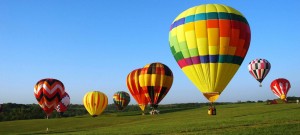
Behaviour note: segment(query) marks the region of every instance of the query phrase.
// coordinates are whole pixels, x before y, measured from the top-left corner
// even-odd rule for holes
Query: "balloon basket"
[[[208,111],[208,115],[216,115],[216,110],[215,106],[209,106]]]
[[[156,115],[159,114],[159,111],[157,110],[153,110],[149,112],[151,116],[152,115]]]

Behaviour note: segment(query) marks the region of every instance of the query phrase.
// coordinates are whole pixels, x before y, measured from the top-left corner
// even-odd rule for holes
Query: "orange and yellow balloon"
[[[83,99],[83,103],[86,109],[89,113],[91,115],[94,117],[98,116],[99,115],[104,111],[108,104],[108,100],[107,96],[103,93],[98,91],[93,91],[86,93]]]
[[[128,74],[126,82],[128,88],[131,94],[134,98],[138,104],[141,110],[144,112],[145,109],[148,104],[148,101],[146,97],[144,92],[139,84],[139,76],[141,72],[141,69],[136,69],[134,70]]]
[[[190,8],[178,15],[171,25],[169,35],[169,42],[172,53],[179,66],[186,75],[210,102],[215,102],[233,77],[242,63],[247,53],[250,43],[251,34],[249,25],[245,17],[240,12],[233,8],[225,5],[217,4],[205,4]]]

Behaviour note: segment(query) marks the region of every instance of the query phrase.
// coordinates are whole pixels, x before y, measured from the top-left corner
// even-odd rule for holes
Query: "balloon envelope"
[[[65,92],[65,88],[62,82],[56,79],[48,78],[38,81],[34,87],[34,95],[36,98],[40,106],[49,117],[53,111],[58,104],[61,100]]]
[[[134,70],[128,74],[127,79],[127,86],[131,94],[134,98],[138,104],[142,111],[144,111],[148,103],[148,101],[146,97],[144,92],[139,84],[139,76],[141,72],[141,69],[136,69]]]
[[[173,79],[173,74],[169,67],[161,63],[150,63],[152,64],[148,64],[143,68],[139,77],[139,83],[143,90],[145,94],[145,95],[149,102],[152,108],[153,107],[155,110],[158,106],[158,105],[160,102],[166,95],[169,91],[172,85]]]
[[[286,100],[287,94],[288,92],[291,87],[290,83],[287,79],[283,78],[278,78],[271,82],[270,86],[273,93],[278,97],[283,100]]]
[[[248,66],[249,73],[259,82],[261,83],[265,77],[266,77],[269,72],[271,68],[271,64],[265,59],[255,59],[251,61]]]
[[[128,105],[130,101],[130,97],[128,93],[123,91],[120,91],[116,92],[113,96],[113,100],[118,110],[122,110]]]
[[[86,109],[89,113],[91,115],[94,117],[98,116],[99,115],[104,111],[107,106],[108,102],[108,98],[107,97],[104,93],[97,91],[92,91],[87,93],[86,93],[83,99],[83,103]]]
[[[240,12],[233,8],[225,5],[217,4],[205,4],[190,8],[179,14],[173,22],[170,28],[169,37],[170,48],[175,59],[182,70],[193,83],[204,95],[209,101],[214,102],[219,96],[233,77],[242,63],[249,47],[251,34],[249,25],[245,17]]]
[[[66,91],[62,98],[60,102],[58,104],[56,108],[55,108],[57,112],[62,113],[66,111],[70,103],[70,97]]]

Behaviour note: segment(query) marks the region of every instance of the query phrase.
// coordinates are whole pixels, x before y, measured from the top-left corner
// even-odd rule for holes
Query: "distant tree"
[[[295,96],[291,97],[287,97],[287,101],[291,103],[295,103],[297,101],[295,100],[300,100],[300,97],[296,97]]]
[[[246,103],[255,103],[255,101],[246,101]]]
[[[263,103],[265,101],[259,100],[258,99],[257,103]]]

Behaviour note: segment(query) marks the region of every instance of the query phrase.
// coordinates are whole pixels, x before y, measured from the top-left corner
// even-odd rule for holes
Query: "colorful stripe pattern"
[[[150,63],[152,64],[148,64],[143,68],[139,77],[139,83],[143,90],[145,94],[145,95],[149,102],[151,107],[155,108],[154,109],[158,107],[158,105],[160,102],[166,95],[169,91],[172,85],[173,79],[173,74],[169,67],[161,63]]]
[[[261,83],[266,76],[269,72],[271,68],[271,64],[265,59],[255,59],[251,61],[248,66],[248,69],[250,73],[255,79]]]
[[[128,105],[130,101],[130,97],[128,93],[123,91],[120,91],[116,92],[113,96],[113,100],[118,110],[122,110]]]
[[[218,93],[217,95],[221,93],[230,81],[243,61],[247,53],[250,44],[251,34],[249,25],[245,17],[238,11],[231,7],[219,4],[206,4],[202,5],[196,6],[186,10],[176,17],[170,28],[169,39],[170,48],[175,59],[180,67],[187,76],[197,87],[202,93],[206,93],[209,95],[213,93]],[[215,100],[215,98],[211,98],[210,101]],[[209,96],[205,97],[210,98]]]
[[[275,79],[274,82],[273,80],[270,86],[272,91],[275,95],[283,100],[286,100],[287,94],[289,90],[291,87],[290,83],[287,79],[281,78],[277,78],[279,79]]]
[[[134,98],[138,104],[142,111],[144,111],[147,105],[148,105],[148,101],[146,97],[144,92],[139,84],[139,76],[141,72],[142,69],[136,69],[134,70],[128,74],[126,83],[129,90],[131,94]]]
[[[89,113],[91,115],[94,117],[98,116],[99,115],[104,111],[108,104],[108,100],[107,96],[103,93],[98,91],[93,91],[86,93],[83,99],[83,103],[86,109]]]
[[[56,111],[60,113],[64,113],[67,109],[70,103],[70,97],[66,91],[65,93],[62,97],[61,101],[60,101],[55,109],[56,109]]]
[[[39,81],[38,81],[34,87],[34,95],[36,98],[40,106],[49,117],[53,111],[61,100],[65,92],[65,88],[62,82],[56,79],[48,78],[47,78]]]
[[[222,63],[241,64],[246,54],[249,47],[250,41],[250,30],[249,25],[247,21],[242,14],[232,8],[224,5],[214,4],[203,5],[194,7],[187,10],[178,16],[172,24],[170,30],[169,39],[172,52],[176,60],[181,68],[191,65],[195,64],[206,63]],[[197,47],[204,47],[206,44],[207,48],[203,48],[203,50],[197,49]]]

